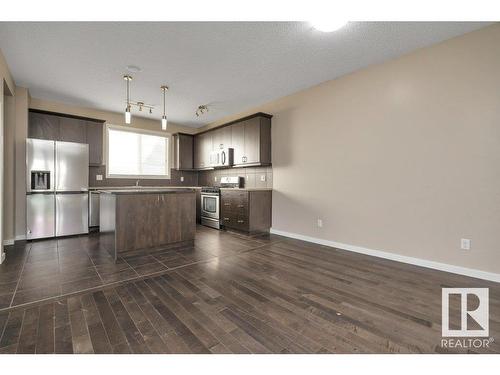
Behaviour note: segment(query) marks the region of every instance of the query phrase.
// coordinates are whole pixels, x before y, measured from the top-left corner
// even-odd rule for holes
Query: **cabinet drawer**
[[[232,212],[241,212],[239,211],[248,212],[248,191],[223,191],[221,196],[222,208],[228,210]]]
[[[223,199],[221,205],[221,210],[223,214],[226,213],[234,213],[247,216],[248,212],[248,201],[246,200],[230,199]]]
[[[244,231],[248,231],[249,226],[248,223],[248,216],[244,215],[241,215],[233,213],[228,213],[230,214],[223,214],[222,217],[222,222],[225,227]]]

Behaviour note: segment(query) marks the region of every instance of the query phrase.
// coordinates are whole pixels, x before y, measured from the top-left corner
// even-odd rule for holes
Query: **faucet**
[[[136,180],[136,182],[135,186],[138,187],[139,185],[139,180]]]

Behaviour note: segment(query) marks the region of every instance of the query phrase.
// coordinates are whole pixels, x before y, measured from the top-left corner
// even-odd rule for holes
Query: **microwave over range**
[[[229,167],[234,165],[234,149],[232,148],[225,148],[215,151],[213,151],[210,155],[210,163],[212,167]]]

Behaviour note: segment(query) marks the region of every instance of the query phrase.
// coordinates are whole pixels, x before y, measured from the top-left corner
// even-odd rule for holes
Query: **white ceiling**
[[[167,110],[170,122],[197,127],[362,68],[485,26],[488,23],[446,22],[355,22],[336,32],[320,33],[304,22],[161,22],[56,23],[0,22],[0,45],[17,85],[28,87],[32,97],[112,111],[124,111],[125,85],[122,77],[127,65],[138,65],[143,71],[134,75],[131,90],[132,99],[141,100],[159,106],[151,117],[159,119],[161,115],[161,84],[167,84],[171,87],[167,97]],[[194,115],[197,105],[210,104],[210,112],[198,118]]]

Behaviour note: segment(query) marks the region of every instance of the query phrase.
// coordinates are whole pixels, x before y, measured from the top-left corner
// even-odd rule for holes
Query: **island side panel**
[[[131,255],[143,252],[153,251],[157,249],[172,247],[180,243],[194,240],[196,220],[196,201],[195,192],[182,192],[184,193],[132,194],[117,195],[117,214],[116,235],[116,248],[118,253],[123,256]]]
[[[115,238],[116,232],[116,196],[112,194],[108,194],[102,193],[100,196],[100,232],[99,236],[101,244],[116,261],[117,257],[115,244],[116,244]]]

